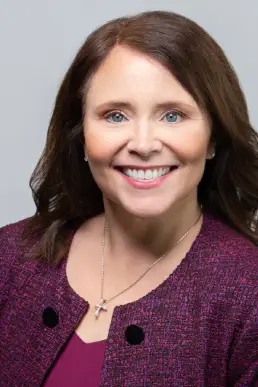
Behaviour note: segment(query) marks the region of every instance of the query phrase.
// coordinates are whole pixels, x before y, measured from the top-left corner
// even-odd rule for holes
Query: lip
[[[178,169],[178,166],[175,166],[171,171],[166,174],[156,178],[152,179],[136,179],[128,176],[124,174],[121,170],[121,169],[126,168],[132,168],[127,166],[125,167],[116,167],[115,169],[125,181],[131,185],[132,187],[140,189],[149,189],[158,187],[169,177]],[[166,167],[161,167],[161,165],[159,168],[168,168]],[[136,169],[135,165],[132,169]],[[150,169],[150,167],[149,167],[145,169]],[[159,167],[155,167],[155,169],[157,168]],[[139,168],[142,169],[144,168]]]

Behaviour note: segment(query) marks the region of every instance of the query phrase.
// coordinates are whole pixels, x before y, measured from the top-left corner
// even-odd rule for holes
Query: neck
[[[105,210],[105,214],[108,226],[106,232],[106,254],[107,260],[113,261],[120,260],[133,262],[141,260],[145,262],[149,261],[150,264],[158,258],[176,246],[178,241],[192,228],[188,235],[182,241],[195,238],[200,228],[201,218],[193,228],[192,227],[200,214],[200,208],[197,202],[189,201],[189,203],[184,203],[173,208],[167,213],[159,217],[145,219],[133,216],[127,213],[113,203],[104,200]]]

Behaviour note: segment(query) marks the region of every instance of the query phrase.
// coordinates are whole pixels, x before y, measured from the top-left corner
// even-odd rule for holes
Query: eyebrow
[[[126,101],[111,100],[96,106],[96,111],[102,111],[106,109],[127,109],[135,112],[135,108],[130,102]],[[187,109],[196,110],[196,106],[177,100],[173,100],[169,101],[165,101],[157,104],[155,104],[154,110],[160,111],[159,110],[175,108],[180,109]]]

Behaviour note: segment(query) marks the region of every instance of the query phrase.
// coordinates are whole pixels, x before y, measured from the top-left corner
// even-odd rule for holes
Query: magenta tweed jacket
[[[178,267],[162,284],[139,300],[115,308],[108,336],[101,374],[101,387],[220,387],[224,386],[245,387],[258,386],[258,248],[241,235],[206,213],[201,231],[188,254]],[[76,326],[88,308],[88,303],[77,295],[70,287],[66,275],[66,256],[58,267],[53,268],[34,262],[21,262],[20,238],[24,220],[0,229],[0,387],[41,386],[59,353],[71,336]]]

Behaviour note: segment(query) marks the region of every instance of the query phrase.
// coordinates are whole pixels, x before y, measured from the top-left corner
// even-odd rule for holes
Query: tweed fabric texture
[[[173,273],[161,284],[139,300],[115,307],[107,340],[101,375],[100,387],[182,387],[218,387],[226,386],[243,387],[258,386],[258,248],[238,233],[210,215],[205,213],[202,229],[185,258]],[[60,352],[71,336],[75,328],[88,309],[88,303],[76,294],[68,283],[66,275],[66,256],[58,267],[53,268],[34,262],[21,262],[22,252],[20,247],[21,231],[26,220],[23,220],[0,228],[0,386],[41,386]],[[144,331],[144,339],[139,345],[132,345],[126,340],[125,331],[130,324],[136,325]],[[56,326],[51,328],[45,325],[42,316],[48,306],[58,312],[59,320]]]

